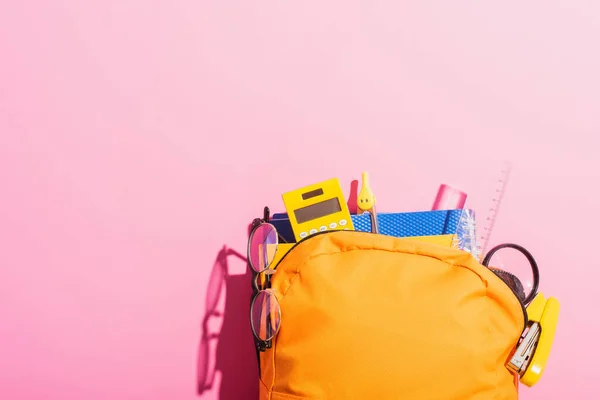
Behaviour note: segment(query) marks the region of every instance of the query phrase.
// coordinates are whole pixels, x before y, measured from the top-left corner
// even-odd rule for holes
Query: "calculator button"
[[[322,232],[327,230],[327,226],[321,226],[319,230]]]
[[[329,228],[331,229],[335,229],[337,227],[337,223],[333,222],[331,224],[330,222]]]
[[[312,235],[313,234],[317,233],[317,230],[315,229],[311,229],[309,233]]]
[[[343,220],[340,220],[339,224],[340,226],[344,226],[348,223],[347,222],[345,219],[341,219]]]
[[[299,238],[304,238],[308,236],[308,233],[306,232],[301,232],[299,236],[301,237]]]

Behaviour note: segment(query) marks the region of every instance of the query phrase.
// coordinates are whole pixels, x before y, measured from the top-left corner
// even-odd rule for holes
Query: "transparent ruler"
[[[481,262],[488,247],[489,240],[497,217],[506,188],[512,165],[508,162],[504,162],[500,171],[500,175],[494,183],[493,195],[491,201],[490,206],[487,211],[487,215],[483,223],[477,228],[475,212],[469,208],[464,208],[459,219],[456,234],[453,241],[453,246],[470,253],[480,262]]]
[[[512,167],[511,162],[504,162],[501,170],[500,175],[495,183],[491,204],[488,210],[488,215],[487,215],[482,228],[477,230],[480,232],[477,239],[477,248],[478,260],[482,261],[486,251],[487,251],[490,237],[493,230],[506,188]]]

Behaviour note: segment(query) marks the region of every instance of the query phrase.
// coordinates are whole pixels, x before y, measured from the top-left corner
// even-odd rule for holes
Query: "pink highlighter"
[[[432,210],[442,210],[463,209],[467,198],[467,194],[463,192],[444,184],[441,184],[439,189],[433,205]]]

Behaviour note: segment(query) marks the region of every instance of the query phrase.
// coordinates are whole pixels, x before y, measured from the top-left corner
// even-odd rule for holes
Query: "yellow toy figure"
[[[375,208],[376,199],[369,184],[369,178],[367,172],[362,172],[362,185],[361,189],[357,198],[357,214],[360,215],[365,212],[369,212],[371,216],[371,231],[374,233],[378,233],[378,227],[377,216]]]

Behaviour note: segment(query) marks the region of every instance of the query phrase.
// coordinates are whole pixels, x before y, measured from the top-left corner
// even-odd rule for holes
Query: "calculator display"
[[[299,224],[331,214],[341,211],[342,209],[338,198],[331,198],[331,199],[321,202],[307,206],[294,210],[294,212],[296,219]]]

